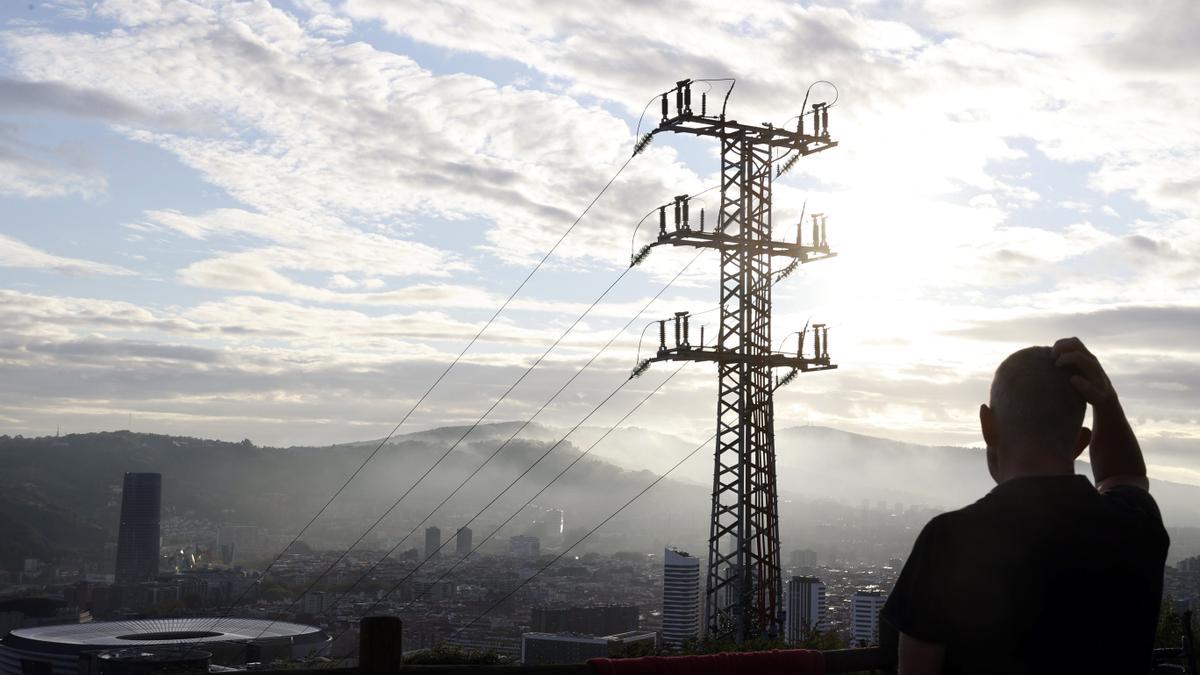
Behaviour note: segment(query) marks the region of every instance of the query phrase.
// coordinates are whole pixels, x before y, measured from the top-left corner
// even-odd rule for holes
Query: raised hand
[[[1145,490],[1149,489],[1145,463],[1136,436],[1130,426],[1110,380],[1097,359],[1077,337],[1059,339],[1051,348],[1057,367],[1068,369],[1071,383],[1093,407],[1093,424],[1090,447],[1091,468],[1098,488],[1102,493],[1121,485],[1133,486]]]
[[[1088,402],[1095,406],[1112,402],[1116,396],[1110,380],[1098,360],[1077,337],[1059,339],[1052,347],[1052,355],[1056,360],[1056,367],[1069,369],[1071,373],[1070,382]]]

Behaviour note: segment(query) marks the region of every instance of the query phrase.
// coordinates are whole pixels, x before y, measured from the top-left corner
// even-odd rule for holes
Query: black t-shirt
[[[884,623],[919,640],[946,645],[945,673],[1048,673],[1128,674],[1148,672],[1161,598],[1163,572],[1169,540],[1156,503],[1146,491],[1125,485],[1100,494],[1085,476],[1024,477],[1004,482],[971,506],[935,517],[923,529],[882,612]]]

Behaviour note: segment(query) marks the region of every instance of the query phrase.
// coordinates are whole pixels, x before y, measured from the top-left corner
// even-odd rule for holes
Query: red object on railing
[[[756,673],[764,675],[825,675],[825,658],[822,652],[814,650],[773,650],[757,652],[736,652],[689,656],[657,656],[623,659],[596,658],[588,661],[598,675],[729,675],[733,673]]]

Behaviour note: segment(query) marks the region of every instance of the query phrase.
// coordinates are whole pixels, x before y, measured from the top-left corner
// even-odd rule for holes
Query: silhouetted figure
[[[886,626],[898,633],[899,675],[934,673],[1113,673],[1147,673],[1150,667],[1169,539],[1149,487],[1142,453],[1113,388],[1098,360],[1074,337],[1047,347],[1030,347],[1008,356],[995,372],[989,404],[979,407],[988,468],[998,486],[974,504],[933,518],[921,532],[882,614]],[[1094,484],[1074,472],[1074,462],[1089,444]],[[1087,403],[1092,404],[1094,432],[1082,426]]]

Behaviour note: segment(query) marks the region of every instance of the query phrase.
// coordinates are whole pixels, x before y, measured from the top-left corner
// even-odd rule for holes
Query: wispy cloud
[[[774,184],[775,232],[791,240],[803,206],[828,213],[837,260],[806,268],[775,289],[776,339],[814,319],[831,323],[840,370],[806,378],[780,394],[780,424],[811,422],[926,442],[975,442],[973,413],[995,364],[1011,349],[1076,333],[1095,344],[1129,392],[1158,465],[1196,471],[1195,457],[1178,449],[1200,433],[1190,414],[1200,356],[1187,342],[1200,278],[1200,141],[1196,3],[922,1],[897,5],[806,6],[761,0],[738,4],[693,0],[665,9],[652,3],[576,4],[383,1],[259,3],[112,0],[70,8],[71,31],[47,22],[7,26],[0,38],[9,72],[1,80],[0,191],[50,210],[75,198],[109,196],[127,181],[121,211],[97,221],[157,271],[155,282],[136,293],[108,286],[45,286],[0,296],[10,402],[38,390],[45,411],[152,408],[165,419],[257,419],[286,443],[286,424],[343,419],[354,430],[382,423],[493,311],[629,154],[646,100],[682,77],[736,75],[729,113],[741,119],[785,123],[814,79],[835,80],[841,94],[830,120],[840,148],[805,160]],[[629,259],[633,223],[655,205],[717,183],[714,148],[660,137],[631,165],[548,263],[553,282],[525,289],[466,361],[470,383],[428,415],[428,424],[466,419],[574,317]],[[556,376],[596,347],[691,255],[659,249],[583,324],[549,365]],[[195,182],[165,184],[147,164],[125,167],[135,178],[103,175],[87,153],[116,152],[93,137],[84,149],[54,140],[74,124],[109,130],[104,142],[165,153]],[[668,430],[710,425],[712,377],[700,370],[677,381],[678,404],[659,411],[655,423]],[[2,264],[112,276],[128,269],[40,252],[6,236],[0,242]],[[653,312],[711,308],[714,261],[704,257]],[[117,363],[132,364],[129,377],[69,394],[35,382],[50,372],[116,373]],[[630,366],[633,332],[563,410],[574,410]],[[533,388],[504,412],[524,413],[545,389]],[[713,108],[726,92],[714,84],[707,101]],[[24,403],[22,420],[44,419]]]
[[[35,269],[49,270],[65,274],[81,276],[104,275],[134,275],[133,271],[119,266],[75,258],[65,257],[51,254],[26,244],[13,238],[0,234],[0,267]]]

